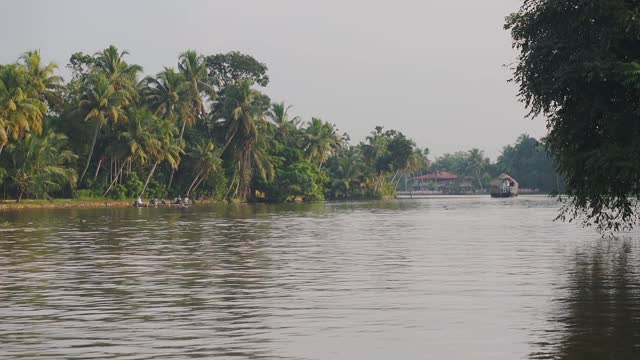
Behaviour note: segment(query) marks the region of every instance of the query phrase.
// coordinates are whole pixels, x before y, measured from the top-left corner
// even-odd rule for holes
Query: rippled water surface
[[[523,197],[498,201],[483,197],[408,199],[391,202],[323,203],[304,205],[244,205],[186,209],[132,209],[42,210],[0,213],[0,359],[184,359],[188,358],[297,359],[640,359],[639,245],[635,233],[615,241],[603,241],[595,232],[572,225],[552,222],[558,205],[545,197]]]

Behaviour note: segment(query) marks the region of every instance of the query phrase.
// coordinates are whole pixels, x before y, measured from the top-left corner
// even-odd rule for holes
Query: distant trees
[[[206,57],[206,66],[210,77],[214,85],[222,92],[228,87],[244,80],[248,80],[255,84],[263,87],[267,86],[269,82],[269,78],[267,73],[268,69],[266,65],[261,63],[251,56],[236,51],[223,54],[217,54]]]
[[[439,157],[433,162],[429,168],[431,172],[440,171],[448,171],[462,177],[459,181],[464,181],[467,177],[475,190],[483,190],[485,185],[494,177],[498,175],[494,164],[491,164],[490,159],[484,155],[484,151],[474,148],[468,151],[460,151],[453,153],[447,153]]]
[[[485,156],[483,151],[476,148],[466,151],[461,151],[445,154],[439,157],[425,170],[430,172],[445,171],[454,173],[472,182],[474,189],[483,190],[490,181],[501,173],[507,173],[515,178],[519,183],[521,188],[530,189],[548,193],[559,192],[563,190],[563,180],[556,172],[553,161],[547,152],[545,145],[527,134],[521,134],[513,145],[504,146],[495,163],[491,162],[489,158]]]
[[[537,140],[525,134],[519,137],[514,145],[509,145],[505,146],[497,160],[496,166],[499,171],[508,173],[519,181],[521,188],[539,189],[546,192],[558,192],[563,190],[563,181],[559,176],[555,170],[553,162],[548,154],[544,145]]]
[[[617,230],[634,227],[638,220],[638,201],[640,197],[640,82],[640,49],[637,45],[640,32],[640,5],[637,1],[619,0],[568,1],[562,0],[525,0],[520,10],[507,18],[505,28],[511,32],[514,47],[518,52],[518,61],[513,69],[514,81],[519,85],[519,96],[530,111],[530,116],[545,115],[549,132],[545,142],[566,184],[567,203],[560,217],[567,219],[581,218],[587,225],[594,225],[603,230]]]
[[[328,191],[332,197],[341,198],[350,198],[362,196],[379,197],[392,195],[396,193],[402,176],[409,175],[425,165],[425,161],[422,150],[417,147],[415,143],[400,132],[395,130],[386,130],[382,127],[378,126],[364,141],[357,145],[338,149],[337,154],[327,164],[328,171],[330,178],[330,187]]]

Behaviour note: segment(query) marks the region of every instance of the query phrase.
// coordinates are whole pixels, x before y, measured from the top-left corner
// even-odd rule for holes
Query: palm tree
[[[414,174],[418,171],[422,169],[427,165],[426,156],[424,152],[420,148],[415,148],[412,153],[409,157],[404,168],[399,169],[399,176],[397,178],[394,189],[397,191],[397,189],[403,176],[407,179],[407,176]]]
[[[358,176],[363,173],[362,166],[364,162],[360,153],[357,148],[353,147],[340,152],[335,159],[334,166],[330,166],[331,178],[333,179],[331,183],[331,189],[335,197],[347,197],[353,195],[353,188],[360,188],[360,183]]]
[[[220,150],[215,148],[214,143],[209,140],[205,140],[194,144],[189,153],[188,156],[196,161],[194,168],[194,173],[196,174],[187,192],[187,196],[193,191],[205,180],[211,175],[220,172],[222,169],[222,160],[220,157]]]
[[[28,76],[30,90],[34,97],[39,97],[50,105],[61,107],[63,101],[60,92],[62,88],[63,81],[62,77],[54,75],[54,71],[59,67],[53,63],[43,65],[39,51],[30,51],[23,54],[17,62],[24,67]]]
[[[205,100],[202,95],[203,92],[211,98],[215,97],[215,91],[209,80],[206,65],[206,60],[204,56],[198,54],[193,50],[188,50],[180,55],[179,60],[178,69],[185,82],[186,98],[183,102],[189,105],[182,108],[181,119],[182,123],[179,136],[180,141],[184,136],[185,128],[194,126],[197,117],[204,117],[206,112]],[[169,180],[168,189],[170,189],[172,184],[176,169],[173,169]]]
[[[57,134],[50,130],[45,135],[40,137],[35,134],[27,134],[21,141],[11,145],[9,149],[15,169],[12,178],[18,187],[18,196],[17,201],[19,202],[25,194],[32,194],[37,197],[48,198],[50,192],[58,190],[66,183],[74,185],[77,177],[77,172],[65,164],[78,157],[67,149],[67,137],[61,134]]]
[[[188,50],[180,55],[178,67],[179,72],[183,75],[185,81],[189,84],[188,88],[190,93],[191,105],[196,116],[203,117],[206,110],[205,101],[202,95],[204,93],[212,98],[216,95],[213,87],[209,81],[206,65],[206,60],[204,56],[198,54],[192,50]],[[183,123],[180,134],[180,138],[182,139],[184,132],[185,125],[190,127],[194,124],[187,124],[187,119],[183,119]]]
[[[340,140],[332,124],[325,122],[318,118],[313,118],[305,130],[306,147],[305,151],[308,161],[319,161],[319,168],[332,155],[337,147],[340,143]]]
[[[221,152],[230,151],[235,164],[233,178],[228,191],[232,198],[238,198],[242,200],[247,200],[250,194],[251,178],[255,169],[264,178],[270,178],[273,172],[273,168],[264,150],[264,141],[259,141],[259,124],[265,124],[266,113],[261,106],[262,95],[259,91],[252,89],[252,82],[248,80],[241,80],[235,85],[229,87],[226,93],[223,109],[225,116],[223,123],[226,133],[226,143]]]
[[[150,156],[154,161],[154,163],[146,179],[140,195],[141,197],[145,192],[152,176],[160,163],[166,161],[174,172],[180,163],[181,156],[184,152],[179,142],[177,142],[175,138],[178,131],[176,126],[172,123],[166,120],[159,119],[155,117],[148,117],[148,119],[152,121],[147,125],[152,128],[147,130],[152,132],[159,142],[160,148],[149,152]]]
[[[271,120],[276,126],[279,132],[284,135],[288,134],[292,129],[296,130],[300,123],[300,118],[296,116],[290,119],[288,111],[293,107],[290,105],[286,106],[284,102],[278,103],[272,103],[271,108],[268,115]]]
[[[17,140],[27,132],[34,131],[39,135],[42,131],[42,120],[48,109],[46,103],[39,98],[39,96],[34,96],[34,92],[30,90],[30,78],[24,66],[15,64],[4,66],[0,71],[0,154],[9,142],[10,138]]]
[[[129,161],[134,162],[138,162],[143,165],[147,163],[151,158],[159,159],[162,155],[161,147],[163,142],[156,136],[155,130],[158,120],[151,112],[145,109],[130,108],[127,113],[128,121],[127,130],[118,134],[118,139],[123,145],[115,147],[121,151],[120,157],[123,158],[122,164],[114,179],[103,195],[106,196],[122,172],[125,166]]]
[[[469,150],[467,157],[467,165],[466,172],[475,176],[481,189],[484,189],[480,176],[480,173],[487,167],[488,161],[484,156],[484,152],[476,148]]]
[[[112,45],[107,48],[95,54],[95,61],[93,70],[104,73],[109,83],[113,86],[115,90],[123,90],[127,95],[127,99],[131,100],[137,95],[137,91],[136,87],[138,74],[142,72],[143,68],[139,65],[130,65],[124,61],[124,57],[129,54],[126,50],[121,52],[114,46]]]
[[[145,78],[144,82],[146,86],[143,91],[146,101],[156,115],[173,123],[177,122],[178,118],[186,118],[183,123],[189,122],[193,123],[195,115],[191,110],[188,85],[183,74],[175,71],[174,69],[165,67],[163,71],[157,74],[155,78],[151,77]]]
[[[84,177],[89,167],[95,148],[98,135],[101,128],[110,122],[114,125],[121,121],[127,121],[127,116],[124,108],[128,103],[127,99],[128,95],[126,91],[121,89],[117,90],[110,82],[104,73],[95,73],[89,79],[86,85],[80,101],[78,111],[83,114],[85,122],[95,120],[95,128],[89,154],[88,154],[84,169],[78,182],[80,183]]]

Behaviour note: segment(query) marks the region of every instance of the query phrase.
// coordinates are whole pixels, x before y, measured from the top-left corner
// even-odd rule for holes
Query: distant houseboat
[[[502,174],[499,176],[490,183],[490,193],[491,197],[498,198],[514,197],[518,195],[519,189],[519,185],[517,181],[510,176],[506,174]]]

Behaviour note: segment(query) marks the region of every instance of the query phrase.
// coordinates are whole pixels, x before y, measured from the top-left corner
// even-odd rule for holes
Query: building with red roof
[[[442,180],[440,181],[447,180],[454,180],[458,179],[458,175],[446,171],[442,171],[440,172],[430,173],[428,174],[414,177],[414,180]]]
[[[450,172],[444,171],[439,171],[414,177],[411,181],[411,188],[413,192],[434,193],[438,194],[461,193],[467,193],[473,191],[471,182],[469,182],[466,178]]]

